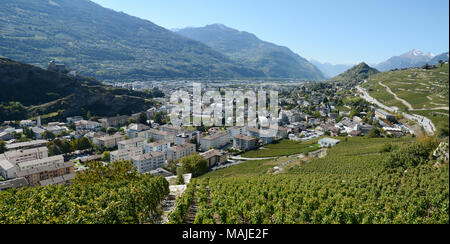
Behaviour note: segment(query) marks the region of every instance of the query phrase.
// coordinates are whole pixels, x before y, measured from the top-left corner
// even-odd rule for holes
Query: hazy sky
[[[357,63],[363,61],[372,64],[381,62],[394,55],[398,55],[413,49],[419,49],[425,52],[431,52],[438,54],[448,51],[449,45],[449,0],[299,0],[116,0],[92,0],[103,6],[151,21],[158,25],[169,29],[186,27],[190,26],[197,27],[215,23],[221,23],[233,28],[250,32],[256,34],[260,39],[288,47],[305,58],[313,58],[322,62],[341,63]]]

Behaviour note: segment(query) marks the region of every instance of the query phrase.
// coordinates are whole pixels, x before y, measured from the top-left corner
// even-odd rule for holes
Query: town
[[[274,89],[279,92],[278,126],[275,132],[270,134],[262,133],[261,128],[245,126],[214,127],[196,126],[177,126],[170,123],[170,113],[174,106],[170,102],[168,94],[172,94],[178,85],[157,87],[167,96],[159,99],[159,106],[150,108],[140,113],[105,118],[93,117],[88,114],[89,118],[81,116],[69,117],[64,121],[54,121],[43,124],[39,116],[35,120],[5,121],[0,130],[1,149],[0,162],[1,189],[66,184],[70,184],[76,173],[88,169],[88,161],[101,161],[107,163],[118,161],[131,161],[138,173],[171,176],[177,175],[182,159],[197,153],[205,159],[209,170],[215,170],[245,162],[245,152],[263,150],[265,145],[283,141],[306,142],[315,142],[316,151],[336,145],[344,137],[399,137],[421,133],[416,124],[406,120],[399,114],[392,114],[385,110],[373,106],[350,90],[335,84],[323,83],[287,83],[283,86],[247,82],[245,86],[233,83],[232,88],[243,89]],[[212,85],[206,82],[206,89],[219,89],[224,92],[230,84]],[[248,111],[254,108],[248,106],[244,120],[248,118]],[[128,89],[138,89],[130,85]]]

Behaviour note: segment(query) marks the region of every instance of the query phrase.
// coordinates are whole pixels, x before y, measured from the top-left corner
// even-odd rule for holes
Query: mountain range
[[[319,61],[312,59],[308,60],[320,70],[324,73],[324,75],[328,78],[334,77],[340,74],[353,67],[355,65],[347,64],[333,64],[326,62],[323,63]]]
[[[374,67],[383,72],[395,69],[402,69],[407,68],[420,67],[426,64],[437,64],[439,60],[448,61],[448,52],[437,56],[431,53],[425,53],[416,49],[414,49],[401,55],[392,57],[386,61],[379,64]]]
[[[236,30],[221,24],[214,24],[203,27],[195,28],[191,27],[182,29],[175,29],[176,33],[191,39],[202,42],[217,51],[225,55],[237,63],[248,66],[253,69],[262,70],[267,77],[278,78],[287,78],[317,80],[323,80],[325,77],[321,71],[307,60],[286,47],[280,46],[269,42],[263,41],[253,34],[248,32]]]
[[[0,6],[0,56],[45,68],[52,59],[64,64],[86,76],[93,76],[103,81],[114,80],[124,81],[131,80],[140,80],[160,78],[200,78],[211,77],[220,78],[265,77],[264,72],[236,63],[226,56],[199,42],[178,35],[151,22],[105,8],[88,0],[2,0]]]

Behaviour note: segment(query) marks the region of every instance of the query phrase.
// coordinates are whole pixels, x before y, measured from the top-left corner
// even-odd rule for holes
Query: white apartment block
[[[121,150],[133,148],[144,148],[144,145],[147,140],[145,138],[137,137],[129,140],[126,140],[118,142],[118,150]]]
[[[64,158],[62,155],[58,155],[58,156],[49,157],[36,160],[19,163],[18,162],[18,167],[19,171],[23,171],[32,169],[37,168],[43,167],[47,167],[58,164],[63,164],[64,162]]]
[[[175,139],[176,133],[172,133],[170,132],[153,129],[149,129],[151,130],[146,131],[146,139],[151,139],[154,141],[168,141],[172,143],[176,142],[175,141]]]
[[[111,152],[110,155],[110,162],[121,161],[128,161],[132,159],[132,158],[143,154],[143,149],[141,148],[131,148],[129,149],[119,150]]]
[[[144,151],[145,153],[158,152],[162,152],[164,155],[165,159],[167,159],[167,154],[168,150],[170,147],[171,143],[168,141],[158,141],[160,142],[146,143],[144,146]]]
[[[165,161],[163,152],[152,152],[150,153],[144,154],[132,157],[133,165],[135,167],[136,167],[138,173],[146,173],[157,169],[162,167]]]
[[[109,135],[97,138],[94,138],[93,143],[98,146],[102,146],[106,148],[113,148],[117,146],[119,144],[117,143],[126,139],[126,136],[122,134],[116,134],[114,135]]]
[[[212,148],[218,149],[222,148],[228,144],[229,144],[231,139],[231,135],[227,132],[220,132],[212,135],[207,136],[200,139],[200,145],[201,143],[200,149],[203,151],[207,151],[211,149]]]
[[[0,155],[0,159],[2,158],[7,160],[11,162],[12,163],[18,163],[47,158],[48,156],[48,151],[47,147],[38,147],[40,148],[26,149],[25,150],[9,151],[6,152],[2,155],[4,156]]]
[[[167,159],[170,163],[170,161],[174,161],[179,159],[190,155],[195,153],[196,151],[196,146],[195,144],[187,143],[186,144],[180,145],[173,147],[169,148],[167,154]]]

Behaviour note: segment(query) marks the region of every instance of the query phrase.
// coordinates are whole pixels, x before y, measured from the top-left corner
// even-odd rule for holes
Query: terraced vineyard
[[[392,71],[377,74],[370,77],[362,86],[368,90],[370,95],[382,103],[388,106],[395,106],[404,111],[425,116],[432,120],[437,126],[437,128],[448,128],[449,108],[449,64],[445,64],[441,67],[427,70],[423,69],[412,69]]]
[[[271,223],[385,223],[449,223],[449,168],[447,163],[436,168],[432,160],[428,162],[428,150],[424,155],[422,151],[416,149],[417,142],[413,138],[393,139],[381,139],[351,138],[330,150],[328,157],[314,160],[308,163],[295,166],[283,173],[274,175],[266,169],[260,170],[265,165],[269,165],[270,161],[256,163],[251,161],[245,170],[250,171],[252,166],[257,175],[241,174],[242,165],[229,168],[225,175],[214,172],[196,180],[190,187],[196,189],[195,194],[188,194],[192,198],[197,199],[198,207],[194,223],[250,224]],[[414,158],[425,157],[427,162],[413,167],[388,169],[384,162],[396,152],[395,148],[414,148]]]

